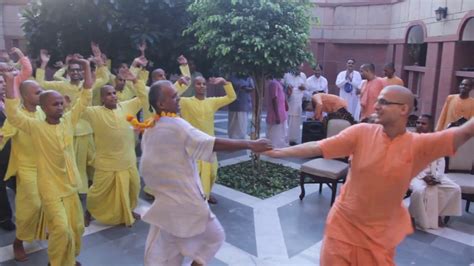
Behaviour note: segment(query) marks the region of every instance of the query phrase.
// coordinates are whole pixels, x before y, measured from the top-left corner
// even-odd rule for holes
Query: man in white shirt
[[[411,181],[410,188],[412,191],[409,208],[410,215],[414,218],[416,224],[424,229],[436,229],[440,226],[444,226],[442,216],[462,216],[461,190],[459,186],[451,180],[444,174],[445,170],[445,159],[442,157],[432,162]],[[417,133],[426,133],[433,132],[434,125],[433,116],[425,114],[419,117],[416,123]]]
[[[305,86],[306,80],[306,76],[303,72],[297,73],[293,73],[289,72],[284,75],[284,84],[287,89],[288,103],[288,140],[291,146],[292,145],[301,143],[301,138],[302,132],[301,128],[302,124],[302,107],[303,99],[306,90]]]
[[[159,81],[150,86],[149,99],[150,106],[162,117],[156,117],[154,124],[145,130],[142,141],[142,154],[140,166],[140,171],[148,187],[153,191],[156,198],[152,206],[143,217],[144,221],[150,224],[150,230],[147,238],[145,252],[145,265],[182,265],[185,256],[193,260],[193,265],[206,265],[214,256],[222,244],[225,237],[223,229],[218,220],[210,210],[204,194],[196,164],[196,160],[203,160],[210,161],[214,158],[212,154],[216,151],[229,151],[245,149],[250,149],[254,152],[261,152],[271,149],[270,141],[263,139],[254,141],[243,140],[220,139],[208,135],[191,126],[187,121],[175,116],[179,109],[179,97],[176,90],[169,81]]]
[[[336,80],[336,86],[340,88],[339,95],[342,98],[348,103],[348,111],[351,113],[355,120],[359,120],[360,112],[360,102],[359,97],[357,94],[357,90],[359,89],[362,79],[360,73],[354,69],[355,59],[349,59],[346,65],[347,69],[339,73]]]
[[[323,76],[322,75],[323,67],[319,64],[317,64],[313,69],[314,73],[313,75],[309,77],[306,81],[306,87],[307,91],[310,95],[311,96],[316,93],[328,93],[328,83],[327,79]]]

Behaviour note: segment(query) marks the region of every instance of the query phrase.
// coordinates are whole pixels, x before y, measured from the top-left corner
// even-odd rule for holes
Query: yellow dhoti
[[[212,163],[207,162],[198,160],[197,163],[198,168],[200,175],[202,186],[207,199],[209,199],[210,193],[214,184],[217,179],[217,175],[218,165],[216,154],[214,152],[214,159]]]
[[[25,168],[20,167],[17,172],[17,189],[15,198],[16,212],[16,237],[21,240],[30,242],[34,240],[42,240],[46,239],[46,222],[42,208],[41,201],[39,195],[37,183],[37,169]]]
[[[87,193],[88,189],[89,180],[88,176],[88,165],[92,165],[94,159],[95,153],[95,149],[94,142],[92,133],[87,135],[75,136],[74,139],[74,147],[76,162],[80,175],[82,184],[79,189],[79,193],[83,194]]]
[[[75,265],[76,259],[80,252],[81,246],[81,239],[84,229],[83,210],[77,193],[72,194],[72,195],[52,200],[43,201],[43,207],[46,219],[49,234],[48,243],[48,255],[51,266],[64,266]]]
[[[132,225],[135,220],[132,215],[132,210],[137,206],[140,187],[140,180],[137,168],[134,166],[128,169],[120,171],[103,171],[99,169],[95,170],[93,186],[92,184],[87,195],[87,209],[96,220],[104,224],[112,225],[121,224]]]

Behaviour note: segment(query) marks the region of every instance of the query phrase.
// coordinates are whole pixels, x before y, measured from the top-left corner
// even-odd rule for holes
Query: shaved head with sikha
[[[40,105],[46,116],[48,123],[53,124],[59,124],[59,123],[64,111],[64,97],[59,92],[52,90],[46,90],[41,93],[39,97]]]
[[[40,104],[40,96],[43,91],[41,87],[36,81],[32,80],[24,80],[20,85],[20,93],[22,98],[25,105],[30,105],[35,107]]]
[[[393,128],[398,128],[398,130],[403,131],[405,130],[408,117],[411,113],[413,111],[415,98],[412,92],[408,89],[402,86],[396,85],[392,85],[384,88],[378,97],[377,101],[375,105],[375,111],[376,117],[375,122],[382,125],[386,128],[388,127]]]

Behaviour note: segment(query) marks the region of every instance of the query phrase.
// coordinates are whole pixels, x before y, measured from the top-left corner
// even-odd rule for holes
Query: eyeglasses
[[[391,105],[405,105],[405,103],[393,102],[387,100],[382,98],[378,98],[380,99],[377,99],[377,103],[380,105],[384,106]]]
[[[429,123],[425,122],[416,121],[416,124],[419,125],[426,125]]]

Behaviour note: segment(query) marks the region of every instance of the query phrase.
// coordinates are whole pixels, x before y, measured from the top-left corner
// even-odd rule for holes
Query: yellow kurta
[[[73,146],[74,128],[83,112],[90,103],[92,95],[90,90],[82,90],[79,99],[69,112],[64,115],[59,124],[53,125],[41,120],[28,117],[19,111],[20,99],[6,99],[6,111],[10,124],[31,135],[32,143],[36,154],[38,170],[38,188],[45,216],[49,235],[48,242],[48,252],[49,260],[52,266],[61,265],[75,265],[75,256],[79,255],[81,244],[81,237],[84,231],[84,225],[82,207],[77,192],[81,182],[79,172],[75,162]]]
[[[227,96],[219,97],[210,97],[200,100],[195,97],[184,97],[180,99],[181,114],[182,118],[188,121],[192,125],[198,129],[209,135],[214,136],[214,116],[216,111],[222,107],[231,103],[236,99],[236,95],[231,83],[227,83],[224,87]],[[210,163],[202,161],[197,161],[204,192],[208,199],[213,185],[217,177],[217,172],[218,164],[216,156],[214,162]]]
[[[46,223],[41,206],[41,202],[38,190],[37,179],[37,172],[36,157],[37,155],[32,143],[31,136],[20,130],[12,126],[7,119],[0,132],[4,137],[3,141],[0,145],[0,151],[6,142],[10,139],[12,140],[12,146],[8,169],[5,176],[6,181],[12,176],[16,176],[17,186],[15,197],[15,201],[16,211],[15,215],[16,221],[16,237],[23,241],[31,241],[41,239],[46,239]],[[44,120],[44,114],[38,107],[36,112],[30,112],[23,108],[20,109],[26,116],[37,119]]]
[[[135,221],[132,215],[132,211],[137,205],[140,188],[140,180],[136,164],[134,131],[130,126],[126,119],[128,114],[136,114],[147,101],[144,82],[138,81],[136,85],[138,97],[118,104],[116,109],[111,110],[103,106],[96,106],[87,108],[84,118],[89,121],[94,131],[94,138],[96,149],[96,156],[94,166],[95,170],[94,181],[87,195],[87,208],[94,218],[101,223],[111,225],[122,224],[131,225]]]
[[[80,119],[76,126],[74,134],[74,146],[76,162],[81,178],[81,186],[78,192],[82,194],[87,193],[89,176],[87,172],[88,168],[87,166],[93,163],[95,153],[95,149],[93,144],[92,129],[88,122],[82,119]],[[72,106],[77,100],[79,95],[82,90],[82,81],[77,85],[71,84],[70,81],[45,81],[45,73],[44,69],[38,68],[36,71],[36,79],[40,85],[46,89],[52,89],[58,91],[63,95],[69,97]],[[108,70],[106,66],[102,66],[96,69],[96,80],[94,83],[92,90],[100,92],[100,88],[108,82]]]
[[[436,131],[440,131],[446,128],[449,124],[458,120],[463,117],[468,120],[472,117],[474,117],[474,97],[469,97],[466,99],[461,99],[458,94],[448,96],[442,110],[436,127]]]

